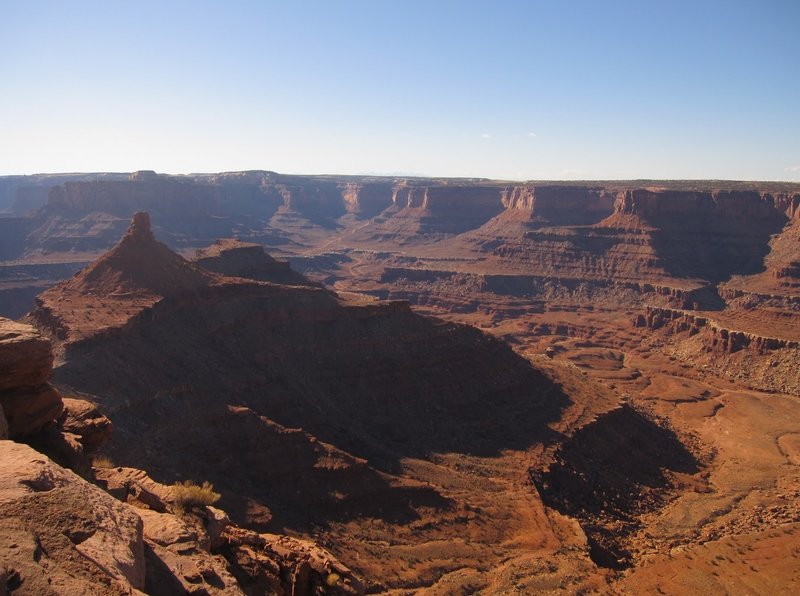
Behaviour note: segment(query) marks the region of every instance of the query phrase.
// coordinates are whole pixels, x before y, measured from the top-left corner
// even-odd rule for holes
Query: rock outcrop
[[[309,280],[291,269],[289,263],[284,260],[276,260],[266,253],[261,245],[248,243],[233,239],[217,240],[216,242],[205,249],[198,249],[195,254],[194,263],[207,270],[233,277],[239,277],[288,285],[310,285]]]
[[[508,187],[501,193],[501,201],[506,210],[502,215],[502,219],[515,219],[528,222],[532,226],[537,223],[541,225],[586,225],[598,222],[613,212],[614,198],[613,193],[598,187],[534,185]]]
[[[364,591],[360,580],[345,566],[329,553],[312,542],[290,538],[284,535],[262,534],[237,526],[231,522],[226,512],[210,505],[196,506],[187,511],[179,508],[176,488],[155,482],[142,470],[120,467],[95,469],[98,484],[118,499],[129,505],[142,520],[146,562],[145,591],[155,596],[179,593],[264,594],[360,594]]]
[[[163,244],[156,241],[151,230],[149,215],[143,212],[134,214],[127,232],[113,250],[69,280],[38,296],[35,318],[58,345],[65,341],[76,341],[106,330],[126,324],[132,317],[168,296],[197,292],[216,284],[219,276],[191,263],[174,253]]]
[[[108,418],[101,414],[96,405],[85,400],[65,397],[63,398],[64,412],[59,422],[62,432],[74,435],[82,447],[82,451],[87,454],[93,454],[110,440],[113,429],[113,424]]]
[[[647,307],[644,314],[637,315],[633,325],[640,327],[645,327],[653,330],[666,329],[673,333],[685,333],[691,336],[704,332],[709,350],[731,353],[744,349],[749,349],[758,354],[766,354],[775,350],[800,348],[800,341],[785,338],[773,337],[768,337],[747,331],[732,329],[709,317],[696,313],[675,309],[655,307]]]
[[[182,593],[239,595],[252,593],[289,594],[363,594],[361,582],[337,559],[313,543],[277,535],[261,534],[232,525],[225,512],[210,506],[199,506],[178,516],[174,512],[176,496],[172,488],[153,482],[143,471],[120,468],[96,469],[99,482],[109,493],[61,467],[28,446],[4,440],[0,444],[0,577],[8,593],[41,594],[143,594],[162,595]]]
[[[15,438],[32,434],[59,417],[63,409],[62,397],[48,383],[52,374],[53,357],[50,341],[31,326],[0,318],[0,404],[4,411],[9,436]]]
[[[145,545],[143,539],[141,519],[131,509],[69,471],[62,468],[28,446],[3,440],[0,444],[0,566],[4,567],[5,584],[12,592],[18,589],[31,594],[123,594],[145,589]]]

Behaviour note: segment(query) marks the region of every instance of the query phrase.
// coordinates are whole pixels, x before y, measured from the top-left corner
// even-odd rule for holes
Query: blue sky
[[[266,169],[289,173],[384,173],[526,179],[715,178],[800,181],[800,4],[797,0],[721,1],[530,0],[526,1],[371,1],[193,2],[0,0],[0,174],[151,169],[173,173]]]

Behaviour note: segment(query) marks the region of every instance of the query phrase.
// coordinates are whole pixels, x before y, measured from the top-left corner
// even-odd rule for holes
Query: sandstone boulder
[[[58,418],[62,412],[63,408],[61,396],[56,390],[49,385],[45,384],[37,387],[23,387],[0,394],[0,402],[4,409],[9,428],[9,437],[14,438],[31,434]]]
[[[144,471],[132,468],[118,467],[95,469],[95,476],[98,484],[129,505],[143,521],[146,567],[145,592],[155,596],[182,593],[215,594],[361,594],[364,590],[361,582],[349,569],[329,553],[312,542],[290,538],[282,535],[262,534],[233,525],[225,511],[209,506],[202,506],[180,515],[173,514],[175,496],[172,487],[152,480]]]
[[[222,556],[214,555],[209,551],[207,536],[199,519],[192,516],[181,517],[167,513],[160,513],[150,510],[137,510],[143,521],[149,566],[147,594],[201,593],[239,595],[244,594],[231,572],[229,564]]]
[[[172,488],[154,481],[141,469],[121,467],[101,468],[94,471],[95,481],[108,492],[117,498],[139,508],[146,508],[158,512],[166,512],[168,504],[172,497]]]
[[[0,317],[0,392],[24,386],[29,387],[39,386],[46,383],[51,377],[53,360],[50,341],[41,335],[34,327]]]
[[[141,519],[128,507],[26,445],[4,440],[0,445],[0,559],[3,563],[8,584],[31,594],[123,594],[138,593],[145,586],[145,558]]]
[[[249,588],[251,593],[306,594],[330,594],[353,595],[364,593],[364,586],[349,569],[329,553],[312,542],[283,535],[261,534],[233,526],[224,532],[227,544],[223,551],[228,559],[234,562],[240,574],[240,584]],[[265,572],[272,564],[284,580],[279,584],[274,583],[274,578]]]
[[[61,396],[46,382],[51,378],[53,358],[50,341],[31,326],[0,318],[0,405],[3,409],[8,428],[8,435],[12,438],[31,434],[57,418],[61,414],[63,407]]]
[[[64,408],[64,414],[62,425],[63,431],[77,435],[85,453],[92,453],[108,441],[113,429],[113,425],[109,419],[100,413],[95,405],[85,400],[70,398],[63,398]]]

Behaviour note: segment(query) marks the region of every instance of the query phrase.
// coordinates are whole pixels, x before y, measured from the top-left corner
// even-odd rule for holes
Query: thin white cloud
[[[483,133],[481,136],[481,138],[485,139],[489,139],[493,136],[489,133]]]
[[[795,166],[791,166],[784,168],[784,171],[791,172],[800,172],[800,165],[793,165]]]
[[[537,133],[533,132],[529,132],[525,135],[528,137],[536,137],[537,135]]]

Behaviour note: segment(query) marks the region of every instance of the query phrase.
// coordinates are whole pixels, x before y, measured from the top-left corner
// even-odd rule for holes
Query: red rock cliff
[[[643,221],[658,227],[672,226],[721,225],[729,225],[734,222],[751,224],[756,222],[777,220],[790,206],[781,207],[785,201],[777,201],[771,194],[752,191],[731,191],[697,192],[661,190],[637,189],[618,193],[615,201],[614,208],[616,214],[639,216]]]
[[[63,410],[63,403],[61,397],[48,383],[52,374],[53,356],[50,342],[31,326],[0,318],[0,405],[8,425],[8,435],[12,438],[24,436],[35,432],[59,417]]]
[[[507,210],[523,212],[532,220],[549,222],[558,225],[578,225],[597,222],[611,213],[613,209],[613,194],[599,188],[562,186],[514,186],[502,190],[501,201]]]

